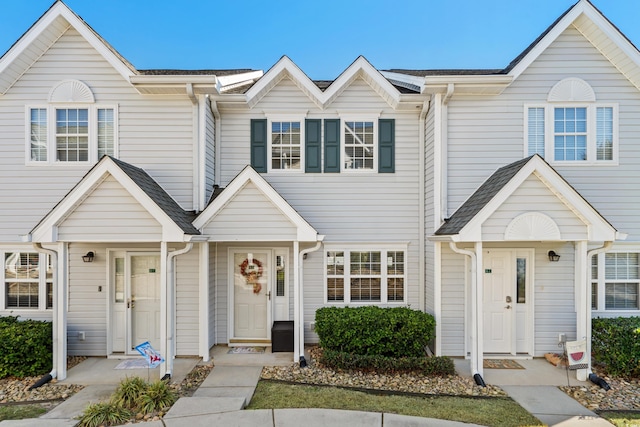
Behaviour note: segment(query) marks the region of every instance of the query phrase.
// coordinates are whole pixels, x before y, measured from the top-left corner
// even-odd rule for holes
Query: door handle
[[[135,300],[130,298],[127,301],[127,308],[134,308],[135,306]]]
[[[511,303],[512,301],[512,300],[511,296],[506,296],[506,303]]]
[[[269,292],[266,292],[266,295],[269,301],[271,298],[271,291],[267,291]]]
[[[508,305],[504,308],[508,309],[511,309],[511,305]]]

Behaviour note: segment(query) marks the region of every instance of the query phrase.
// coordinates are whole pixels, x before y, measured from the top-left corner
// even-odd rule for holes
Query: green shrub
[[[52,327],[51,322],[30,320],[18,321],[16,317],[0,317],[0,378],[11,376],[20,377],[42,375],[52,370]]]
[[[134,410],[139,406],[141,396],[146,393],[149,387],[148,383],[140,377],[127,377],[126,379],[122,380],[112,397],[112,401],[124,407]]]
[[[372,306],[363,307],[325,307],[317,310],[315,328],[320,340],[321,348],[362,355],[374,355],[392,357],[421,357],[425,355],[425,347],[434,338],[435,322],[433,315],[403,307],[383,308]]]
[[[453,359],[446,357],[388,357],[377,355],[361,355],[343,352],[327,349],[323,349],[319,362],[328,367],[336,369],[367,371],[382,373],[413,372],[417,371],[427,375],[451,375],[455,374]]]
[[[592,354],[596,361],[605,365],[608,374],[612,375],[628,377],[640,377],[640,317],[620,317],[618,318],[597,318],[592,320]]]
[[[177,397],[176,395],[169,385],[163,381],[159,380],[149,385],[145,393],[140,396],[140,406],[141,412],[145,414],[155,412],[170,407],[176,401]]]
[[[129,420],[132,415],[131,411],[119,404],[113,401],[108,401],[91,404],[86,408],[81,417],[78,426],[83,427],[113,426],[123,424]]]

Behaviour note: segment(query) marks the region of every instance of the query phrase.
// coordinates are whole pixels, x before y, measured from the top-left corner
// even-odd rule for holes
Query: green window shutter
[[[321,172],[321,119],[307,119],[305,122],[305,172]]]
[[[380,119],[378,132],[379,136],[378,141],[379,150],[378,154],[379,156],[378,173],[395,173],[395,119]]]
[[[251,119],[251,166],[258,172],[267,172],[267,119]]]
[[[324,142],[325,157],[324,172],[331,173],[340,172],[340,119],[324,119],[324,125],[325,129]]]

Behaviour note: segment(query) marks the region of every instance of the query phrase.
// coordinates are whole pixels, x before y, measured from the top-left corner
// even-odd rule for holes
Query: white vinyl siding
[[[570,209],[535,175],[530,175],[522,184],[482,225],[482,241],[504,241],[506,229],[513,219],[524,212],[542,212],[551,217],[558,226],[563,239],[572,240],[584,240],[588,238],[588,229],[586,224]]]
[[[118,142],[117,157],[146,171],[186,210],[193,210],[194,169],[193,164],[194,130],[193,105],[187,96],[141,95],[74,30],[63,27],[64,34],[58,34],[45,52],[35,58],[26,71],[12,85],[2,97],[0,104],[0,146],[4,147],[0,161],[0,182],[20,184],[1,186],[0,191],[3,206],[0,210],[0,242],[19,242],[70,190],[87,173],[93,162],[68,164],[56,167],[29,161],[28,167],[24,161],[30,157],[30,133],[25,127],[29,124],[28,106],[48,109],[47,100],[52,87],[64,80],[75,79],[84,82],[91,88],[98,108],[117,107],[115,137]]]
[[[228,241],[243,240],[247,241],[284,240],[295,240],[297,236],[297,229],[282,212],[269,200],[262,193],[253,183],[249,183],[205,226],[203,233],[209,235],[216,241]]]
[[[81,241],[85,240],[106,241],[160,241],[162,237],[162,227],[150,213],[124,188],[112,176],[105,180],[84,199],[81,205],[77,206],[74,211],[70,213],[58,227],[58,240],[63,241]]]
[[[366,244],[367,248],[379,249],[382,244],[406,242],[407,283],[403,302],[398,304],[420,307],[419,258],[419,203],[420,197],[419,110],[395,111],[362,78],[357,78],[324,109],[319,109],[297,85],[285,76],[253,108],[246,110],[225,110],[221,104],[221,156],[220,185],[224,188],[250,161],[250,120],[270,117],[268,112],[285,111],[295,115],[296,110],[306,112],[306,119],[341,119],[366,120],[371,111],[377,111],[380,118],[395,118],[395,174],[384,174],[362,171],[351,173],[296,174],[269,172],[262,175],[269,183],[324,239],[325,244]],[[304,310],[305,342],[312,342],[317,339],[310,326],[315,317],[315,310],[325,305],[324,262],[324,250],[309,253],[304,263]],[[228,218],[248,218],[236,226],[242,240],[252,241],[253,236],[270,236],[271,232],[262,228],[262,201],[253,199],[253,206],[260,206],[256,212],[247,204],[233,216],[229,210]],[[226,303],[218,302],[218,342],[225,342],[227,309]],[[230,239],[230,229],[211,229],[211,222],[202,232],[214,239]],[[217,291],[220,301],[226,297],[225,276],[219,272]],[[219,266],[225,265],[223,250],[218,244]],[[282,240],[291,236],[272,233]],[[212,223],[218,221],[218,217],[214,217]],[[365,105],[368,112],[362,112]]]
[[[193,249],[187,253],[176,257],[176,274],[175,278],[176,306],[176,354],[186,356],[195,356],[199,354],[199,346],[198,348],[200,330],[199,325],[199,301],[200,297],[199,292],[199,251],[196,244]]]
[[[578,167],[564,163],[554,163],[553,167],[599,212],[618,230],[629,234],[628,240],[636,241],[640,239],[640,223],[636,220],[640,202],[635,195],[640,177],[640,146],[637,142],[640,134],[640,122],[636,117],[640,107],[638,91],[576,28],[568,27],[500,96],[490,97],[454,95],[448,105],[447,150],[447,210],[449,216],[476,190],[478,186],[500,167],[522,158],[527,146],[526,126],[527,108],[547,106],[547,95],[556,83],[568,77],[578,77],[590,85],[596,96],[598,107],[617,107],[617,142],[618,162],[598,161],[587,167]]]

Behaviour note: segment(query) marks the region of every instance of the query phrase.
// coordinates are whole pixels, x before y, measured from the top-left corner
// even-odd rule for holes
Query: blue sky
[[[363,55],[378,69],[399,68],[421,69],[436,68],[503,68],[577,0],[369,0],[365,1],[343,0],[274,0],[268,1],[230,0],[65,0],[67,4],[137,68],[221,69],[238,68],[268,69],[283,55],[287,55],[313,79],[335,79],[358,55]],[[5,52],[52,4],[54,0],[4,0],[0,17],[0,51]],[[592,0],[594,4],[636,45],[640,47],[640,0]]]

